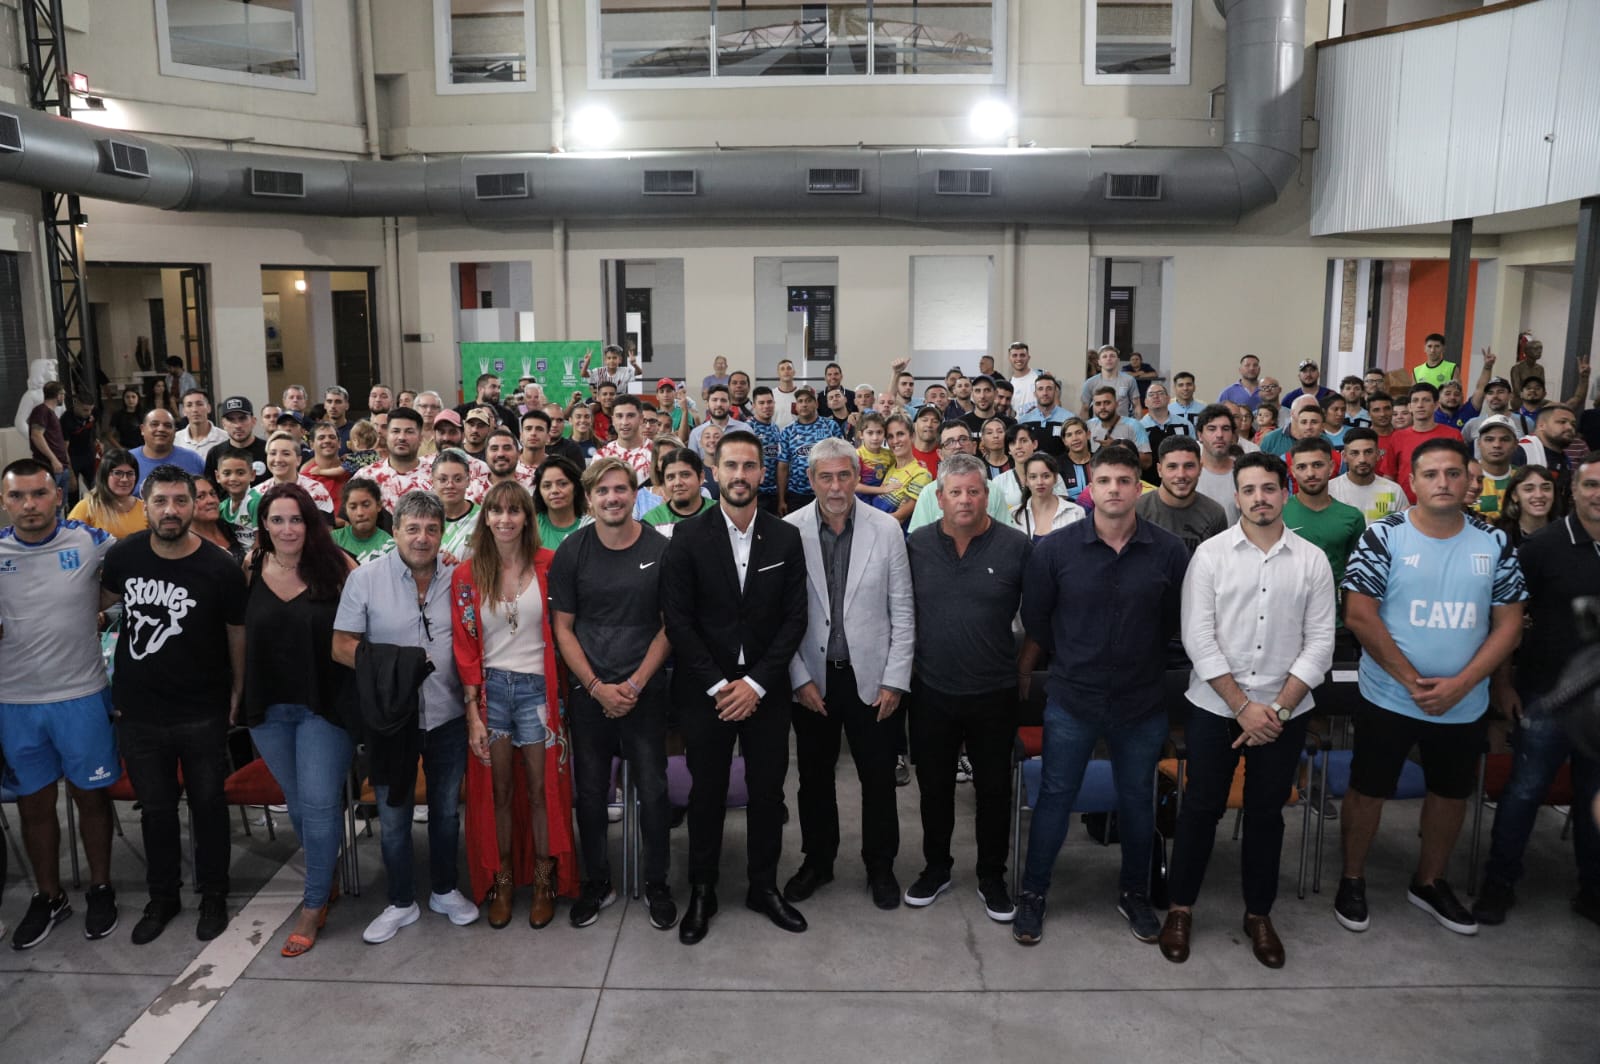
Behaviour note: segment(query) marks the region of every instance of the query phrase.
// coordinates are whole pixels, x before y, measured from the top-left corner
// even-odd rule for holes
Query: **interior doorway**
[[[167,375],[167,358],[176,357],[182,361],[182,372],[193,378],[195,386],[205,389],[215,404],[210,312],[206,265],[194,263],[133,263],[93,261],[86,264],[87,289],[91,298],[85,323],[98,355],[99,366],[109,386],[134,385],[144,393],[147,406],[158,381]]]
[[[275,402],[291,384],[306,387],[315,405],[321,401],[323,391],[336,384],[346,388],[356,409],[362,408],[372,384],[379,379],[376,366],[375,269],[268,266],[261,270],[268,392]]]

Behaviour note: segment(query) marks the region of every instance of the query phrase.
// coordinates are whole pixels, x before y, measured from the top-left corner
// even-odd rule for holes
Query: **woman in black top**
[[[343,793],[355,743],[342,721],[339,701],[349,671],[331,660],[333,623],[345,578],[356,563],[335,545],[318,509],[302,486],[290,483],[272,485],[260,500],[258,537],[246,567],[249,591],[246,613],[246,658],[243,715],[259,751],[284,792],[291,820],[304,848],[306,872],[302,911],[281,952],[288,958],[310,950],[325,919],[343,833]]]
[[[1554,474],[1543,465],[1530,464],[1517,469],[1508,481],[1501,503],[1501,512],[1494,524],[1504,531],[1513,547],[1520,547],[1526,538],[1541,530],[1551,522],[1555,512],[1556,486]]]
[[[137,387],[129,386],[121,391],[121,408],[112,412],[109,421],[109,427],[112,438],[124,449],[137,449],[143,445],[142,424],[145,413],[141,393]]]

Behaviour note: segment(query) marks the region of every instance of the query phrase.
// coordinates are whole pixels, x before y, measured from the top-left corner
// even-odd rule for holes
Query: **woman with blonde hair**
[[[556,895],[577,896],[579,884],[572,836],[571,783],[565,726],[560,715],[558,665],[548,609],[548,568],[555,553],[540,546],[532,497],[520,484],[510,480],[490,488],[470,542],[471,558],[457,566],[451,578],[455,660],[464,691],[469,759],[466,786],[466,840],[473,897],[483,899],[490,927],[503,928],[511,921],[514,889],[520,882],[534,884],[528,923],[537,930],[553,920]]]

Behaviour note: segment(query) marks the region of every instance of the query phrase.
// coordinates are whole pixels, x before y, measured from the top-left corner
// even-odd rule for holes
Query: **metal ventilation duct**
[[[804,149],[701,150],[620,154],[478,154],[423,162],[356,161],[184,148],[119,132],[118,141],[146,152],[148,178],[106,172],[99,146],[106,131],[27,109],[0,109],[0,131],[19,130],[22,150],[0,151],[0,180],[94,198],[180,211],[272,212],[332,216],[457,216],[483,225],[544,219],[665,220],[879,219],[923,223],[1025,223],[1073,225],[1228,224],[1278,198],[1299,165],[1305,0],[1216,0],[1228,23],[1225,141],[1221,148],[1028,149],[1005,151],[905,149],[870,150]],[[814,195],[813,175],[821,171],[858,171],[860,195]],[[1113,197],[1111,174],[1157,177],[1158,198]],[[263,190],[260,178],[269,170],[302,178],[293,194]],[[513,190],[506,182],[512,176],[526,179]]]

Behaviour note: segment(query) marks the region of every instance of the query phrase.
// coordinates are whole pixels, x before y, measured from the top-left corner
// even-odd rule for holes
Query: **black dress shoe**
[[[869,875],[869,887],[873,902],[881,910],[893,910],[901,905],[901,887],[892,871]]]
[[[747,894],[746,905],[751,910],[766,915],[778,928],[794,933],[800,933],[807,930],[807,923],[803,915],[786,901],[781,893],[775,888],[753,889]]]
[[[822,886],[832,881],[834,877],[831,870],[821,870],[809,864],[804,864],[786,884],[783,890],[783,898],[792,903],[802,902],[808,899]]]
[[[685,912],[679,926],[679,941],[684,944],[694,944],[700,942],[706,935],[711,918],[716,914],[718,906],[714,888],[708,885],[693,885],[691,889],[690,898]]]

